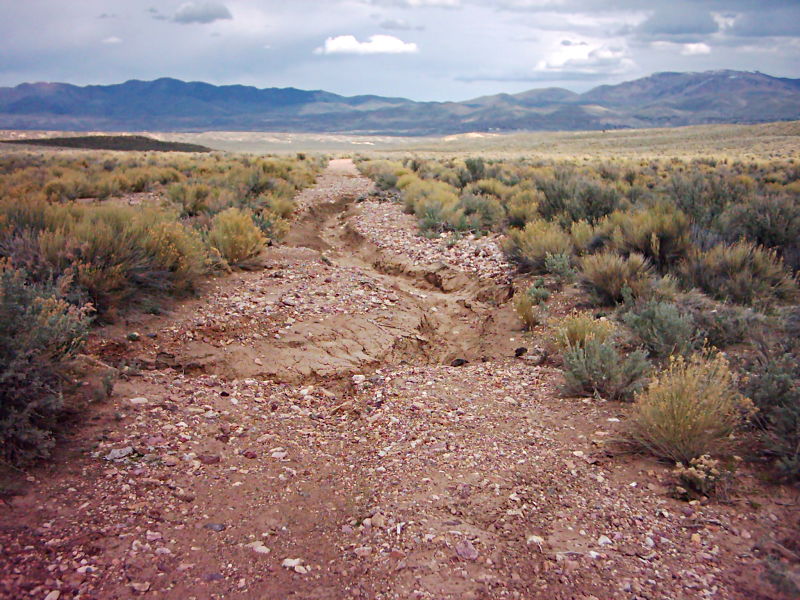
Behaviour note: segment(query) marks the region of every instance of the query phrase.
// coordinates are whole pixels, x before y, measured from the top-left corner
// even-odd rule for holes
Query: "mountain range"
[[[500,94],[459,102],[417,102],[413,100],[370,95],[347,97],[323,91],[308,91],[291,88],[258,88],[239,85],[217,86],[200,82],[186,82],[169,78],[146,81],[132,80],[121,84],[80,86],[62,83],[27,83],[12,87],[0,87],[0,128],[87,131],[225,131],[341,132],[365,134],[428,135],[485,131],[586,130],[677,126],[720,123],[752,123],[800,119],[800,79],[779,78],[756,72],[723,70],[698,73],[664,72],[616,85],[603,85],[580,94],[561,88],[536,89],[516,94]]]

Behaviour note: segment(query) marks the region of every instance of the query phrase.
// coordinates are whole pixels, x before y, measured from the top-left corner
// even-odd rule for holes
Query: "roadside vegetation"
[[[422,236],[496,235],[509,262],[517,266],[524,287],[514,297],[514,307],[528,330],[549,331],[550,345],[565,377],[565,393],[633,402],[626,438],[627,445],[682,464],[682,473],[729,458],[746,445],[754,449],[753,460],[770,459],[778,478],[800,481],[800,356],[798,352],[800,239],[800,166],[793,159],[749,162],[724,159],[608,159],[603,161],[495,160],[479,158],[362,160],[359,168],[382,189],[395,192],[405,211],[416,216]],[[571,290],[581,311],[566,319],[548,318],[548,290]],[[540,279],[530,289],[531,275]]]
[[[52,428],[64,410],[64,368],[79,350],[91,323],[114,321],[119,314],[136,306],[156,307],[161,299],[194,293],[201,278],[212,271],[252,266],[265,245],[279,241],[287,230],[296,191],[312,183],[323,165],[318,159],[197,155],[72,153],[58,154],[17,153],[0,156],[0,444],[2,459],[19,464],[45,455],[52,444]]]

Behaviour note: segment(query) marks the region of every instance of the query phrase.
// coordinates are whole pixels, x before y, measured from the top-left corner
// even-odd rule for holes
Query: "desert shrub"
[[[570,236],[558,224],[540,220],[527,223],[524,229],[511,229],[503,243],[503,250],[510,261],[518,264],[521,269],[537,272],[543,272],[545,267],[545,260],[548,254],[572,254],[572,244]]]
[[[564,350],[584,347],[587,341],[592,340],[602,343],[611,342],[616,334],[616,327],[613,322],[605,318],[596,318],[593,314],[586,312],[573,314],[564,318],[555,330],[554,340],[557,347]]]
[[[586,338],[583,344],[570,347],[563,353],[565,384],[565,391],[570,394],[596,396],[614,400],[628,400],[643,386],[650,366],[643,351],[636,350],[623,358],[611,340],[603,342],[593,338]]]
[[[573,222],[570,227],[570,234],[575,248],[578,254],[583,254],[589,251],[593,245],[593,241],[597,235],[597,233],[592,225],[585,221],[582,220]]]
[[[641,254],[660,270],[664,271],[686,256],[691,248],[690,229],[689,221],[685,214],[669,205],[659,205],[635,212],[615,213],[616,219],[608,219],[615,228],[612,236],[614,246],[619,251],[626,254],[634,252]]]
[[[771,196],[757,196],[745,203],[731,205],[720,216],[717,229],[727,240],[734,242],[743,238],[768,248],[781,248],[797,244],[800,239],[800,205],[795,198],[785,195],[775,195]]]
[[[210,245],[215,248],[230,266],[243,266],[259,255],[265,244],[265,238],[258,226],[253,221],[252,215],[249,211],[245,211],[235,208],[230,208],[214,216],[208,236]]]
[[[499,200],[491,196],[478,196],[471,194],[465,194],[461,198],[458,206],[469,224],[469,229],[480,231],[490,231],[498,228],[505,218],[506,212]]]
[[[677,463],[673,473],[676,477],[679,484],[676,488],[676,497],[690,501],[695,493],[704,496],[727,496],[725,490],[730,486],[734,478],[735,466],[737,457],[725,464],[707,454],[692,459],[685,465],[681,462]]]
[[[552,253],[548,252],[545,256],[544,265],[544,269],[546,272],[556,276],[561,283],[571,283],[576,278],[576,273],[572,266],[571,255],[564,253]]]
[[[611,305],[623,301],[626,290],[635,298],[645,295],[651,287],[651,269],[649,263],[641,254],[633,253],[625,258],[611,251],[582,257],[579,262],[580,271],[579,278],[582,286],[600,305]]]
[[[683,312],[673,303],[652,300],[648,300],[643,302],[634,304],[622,317],[623,321],[633,332],[637,338],[653,356],[664,358],[674,355],[687,355],[700,346],[703,340],[696,327],[691,315]]]
[[[266,199],[266,206],[271,213],[283,219],[289,218],[295,210],[295,202],[290,198],[286,198],[278,196],[271,196]]]
[[[572,222],[584,220],[592,224],[617,209],[620,203],[620,194],[615,188],[602,185],[576,175],[572,172],[561,169],[555,171],[553,179],[541,179],[537,181],[537,187],[541,190],[543,197],[539,204],[539,211],[546,220],[558,220],[564,227],[569,227]]]
[[[680,267],[680,274],[687,285],[694,286],[714,297],[723,301],[747,305],[771,304],[777,301],[789,301],[797,298],[797,282],[793,276],[788,273],[783,263],[773,250],[764,249],[749,242],[742,241],[732,245],[718,245],[706,251],[693,250]]]
[[[520,290],[514,296],[512,300],[512,304],[516,313],[522,321],[526,329],[530,330],[543,322],[545,312],[541,306],[542,301],[533,296],[526,290]]]
[[[0,458],[15,464],[25,463],[47,455],[53,445],[53,431],[62,410],[62,378],[58,375],[62,363],[79,350],[87,332],[89,323],[89,307],[77,308],[60,299],[57,287],[30,284],[24,272],[13,268],[8,261],[0,261]]]
[[[212,190],[208,185],[202,184],[188,184],[174,183],[168,187],[167,194],[169,199],[181,207],[181,216],[194,216],[207,211],[207,203],[210,198]]]
[[[634,407],[626,426],[626,438],[635,447],[667,460],[686,463],[705,454],[718,456],[729,450],[732,435],[752,411],[752,403],[737,391],[734,373],[723,355],[710,356],[697,354],[690,358],[678,357],[673,359],[667,368],[654,376],[647,389],[636,396]]]
[[[536,190],[520,190],[513,194],[507,205],[508,226],[522,229],[526,224],[539,218],[538,206],[539,194]]]
[[[396,187],[399,177],[408,172],[401,163],[396,162],[377,160],[379,161],[368,161],[360,163],[358,167],[364,175],[375,181],[377,187],[382,190],[389,190]]]
[[[800,362],[793,353],[780,350],[776,352],[762,348],[757,359],[748,369],[748,376],[742,390],[751,398],[758,410],[755,420],[760,429],[764,453],[773,459],[780,477],[792,481],[800,480]]]
[[[485,164],[483,159],[479,157],[475,158],[468,158],[464,160],[465,167],[469,176],[469,181],[477,181],[485,177]]]
[[[281,241],[288,234],[291,225],[289,221],[268,209],[264,209],[252,215],[253,221],[266,237],[269,241]]]
[[[690,315],[700,333],[711,347],[722,348],[745,341],[754,333],[763,327],[763,316],[748,308],[720,303],[697,291],[692,291],[675,296],[675,302],[682,313]]]

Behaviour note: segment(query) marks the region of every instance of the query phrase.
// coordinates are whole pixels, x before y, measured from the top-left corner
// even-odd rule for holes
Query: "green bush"
[[[653,300],[650,300],[633,305],[622,317],[625,324],[633,331],[637,338],[653,356],[664,358],[674,355],[687,355],[700,346],[703,341],[690,314],[682,312],[675,304]]]
[[[735,377],[723,355],[712,357],[697,355],[689,359],[677,356],[669,367],[655,376],[646,390],[635,397],[634,409],[626,425],[626,437],[633,446],[663,459],[686,464],[703,455],[719,456],[730,449],[732,435],[752,411],[752,403],[737,392]]]
[[[245,266],[261,253],[265,245],[266,240],[260,229],[254,222],[250,212],[234,208],[230,208],[214,216],[208,236],[210,245],[215,248],[230,266]]]
[[[0,458],[15,464],[22,464],[48,455],[53,445],[53,432],[62,410],[62,392],[63,378],[58,375],[63,362],[79,350],[88,331],[90,307],[77,308],[59,298],[57,287],[33,285],[27,282],[27,275],[22,271],[14,269],[7,260],[0,262]],[[61,281],[62,287],[67,285],[68,281]]]
[[[610,305],[620,303],[624,298],[626,291],[636,298],[644,296],[652,286],[651,281],[651,268],[648,262],[642,255],[634,253],[626,257],[621,256],[613,252],[604,252],[597,254],[585,256],[579,260],[579,279],[582,286],[594,299],[600,305]]]
[[[625,357],[621,356],[612,342],[587,337],[582,345],[571,346],[563,354],[565,381],[566,379],[565,391],[570,394],[596,396],[614,400],[628,400],[643,386],[650,366],[643,351],[637,350]]]
[[[757,360],[749,367],[747,379],[743,387],[744,393],[750,397],[758,409],[755,420],[760,428],[765,454],[774,460],[780,477],[790,481],[800,481],[800,362],[792,352],[776,353],[763,350]]]
[[[745,203],[732,205],[725,210],[720,217],[717,229],[727,240],[734,242],[742,238],[764,247],[782,249],[800,243],[800,204],[797,199],[786,195],[757,196]]]
[[[564,253],[552,253],[548,252],[545,256],[544,267],[545,271],[557,277],[561,283],[570,283],[574,281],[576,276],[576,271],[572,268],[571,255]]]
[[[537,181],[537,187],[541,190],[543,197],[539,204],[539,211],[546,220],[558,220],[563,226],[568,227],[574,222],[584,220],[592,224],[617,209],[620,204],[620,194],[615,188],[602,185],[578,176],[570,171],[560,169],[555,172],[553,179],[541,179]]]
[[[719,300],[747,305],[768,305],[778,301],[791,301],[796,299],[798,295],[797,281],[786,269],[783,263],[773,250],[764,249],[749,242],[742,241],[732,245],[718,245],[707,251],[693,250],[681,266],[680,274],[687,285],[696,287]]]
[[[540,273],[545,271],[545,261],[548,254],[572,254],[572,242],[570,237],[558,224],[540,220],[527,223],[524,229],[510,229],[502,247],[509,261],[518,264],[521,269]]]
[[[717,348],[722,348],[745,341],[764,326],[763,317],[756,313],[752,309],[720,303],[697,291],[691,291],[676,296],[675,301],[681,312],[691,316],[698,330],[710,346]]]

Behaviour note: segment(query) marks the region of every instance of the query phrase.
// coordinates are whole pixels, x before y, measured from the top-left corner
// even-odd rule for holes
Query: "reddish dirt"
[[[23,490],[0,508],[0,595],[4,598],[204,598],[283,599],[495,598],[590,599],[789,598],[798,566],[798,491],[762,484],[749,467],[743,468],[730,501],[688,504],[669,497],[670,467],[640,458],[609,454],[608,446],[628,408],[616,403],[561,397],[558,368],[514,357],[514,348],[536,342],[521,332],[508,303],[510,288],[443,263],[420,264],[364,240],[349,224],[360,210],[354,199],[369,187],[348,161],[334,161],[316,187],[301,199],[302,212],[285,245],[267,250],[262,270],[212,280],[200,298],[175,306],[167,316],[139,315],[97,331],[88,346],[86,362],[110,364],[121,374],[111,398],[90,407],[84,423],[65,441],[55,459],[22,477]],[[552,300],[554,315],[567,310],[576,298],[563,293]]]

